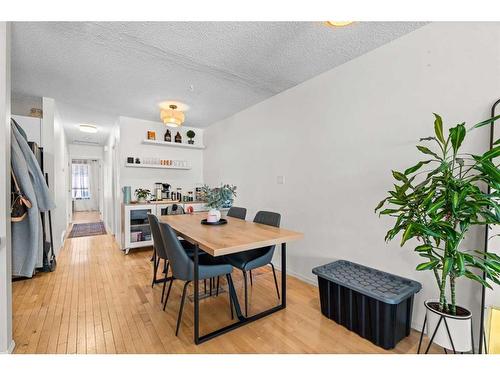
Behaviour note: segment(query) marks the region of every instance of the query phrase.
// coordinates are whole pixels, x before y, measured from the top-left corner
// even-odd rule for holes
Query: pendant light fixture
[[[327,21],[324,23],[328,26],[333,27],[342,27],[347,26],[353,23],[355,21]]]
[[[185,116],[182,111],[178,110],[178,106],[174,104],[170,104],[167,108],[161,108],[160,117],[164,124],[168,126],[175,127],[180,127],[185,120]]]

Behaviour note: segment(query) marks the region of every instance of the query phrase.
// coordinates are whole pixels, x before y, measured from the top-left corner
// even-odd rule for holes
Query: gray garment
[[[38,163],[25,138],[15,124],[11,122],[11,164],[12,170],[16,178],[20,189],[32,204],[32,208],[28,209],[28,216],[22,221],[17,223],[13,222],[11,226],[12,230],[12,274],[15,276],[32,277],[36,266],[40,266],[41,258],[43,254],[42,233],[42,228],[40,212],[54,209],[55,205]]]

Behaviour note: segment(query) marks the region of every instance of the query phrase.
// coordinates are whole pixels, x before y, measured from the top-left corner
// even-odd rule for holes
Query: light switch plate
[[[277,176],[277,184],[283,184],[285,183],[284,176]]]

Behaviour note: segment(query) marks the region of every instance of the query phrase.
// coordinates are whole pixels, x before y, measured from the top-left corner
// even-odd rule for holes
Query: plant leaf
[[[433,160],[429,160],[427,161],[422,161],[418,163],[414,166],[409,168],[404,171],[404,175],[408,175],[415,172],[420,169],[423,165],[430,163]]]
[[[393,177],[397,180],[405,182],[408,181],[407,177],[403,174],[401,172],[395,171],[393,169],[392,173]]]
[[[435,113],[434,114],[435,118],[434,125],[435,132],[437,139],[438,139],[443,143],[441,144],[445,144],[445,141],[443,131],[443,124],[441,116]]]
[[[485,120],[481,122],[474,125],[471,129],[471,130],[477,128],[490,124],[494,123],[496,120],[500,119],[500,115],[495,116],[487,120]]]
[[[416,270],[420,271],[424,270],[428,270],[432,269],[439,264],[439,260],[433,260],[433,261],[422,263],[416,266]]]
[[[423,146],[418,145],[416,146],[419,151],[425,154],[434,156],[437,159],[441,160],[441,159],[437,154],[433,152],[429,149],[428,148]]]
[[[413,233],[413,223],[410,223],[406,228],[403,234],[400,246],[403,246],[406,241],[412,237]]]
[[[450,138],[453,150],[454,150],[454,154],[456,154],[462,143],[464,139],[466,134],[466,130],[464,124],[463,122],[463,124],[459,124],[453,128],[450,129]]]

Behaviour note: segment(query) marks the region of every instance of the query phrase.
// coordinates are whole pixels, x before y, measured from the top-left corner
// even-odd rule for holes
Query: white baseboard
[[[14,340],[12,340],[7,351],[0,352],[0,354],[12,354],[14,350],[15,346],[15,344]]]

